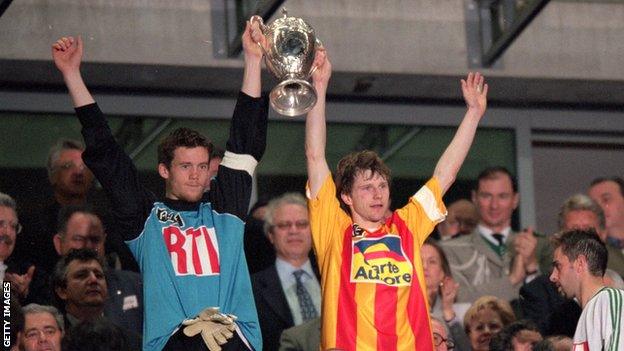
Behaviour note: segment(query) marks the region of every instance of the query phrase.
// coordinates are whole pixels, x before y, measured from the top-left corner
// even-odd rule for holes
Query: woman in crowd
[[[470,350],[468,340],[462,326],[462,321],[465,313],[471,305],[464,303],[454,303],[460,285],[453,280],[447,258],[442,250],[435,241],[430,238],[425,241],[421,249],[421,256],[423,263],[423,269],[427,290],[428,300],[430,308],[430,315],[444,321],[450,332],[450,335],[454,342],[456,351]]]
[[[489,346],[492,336],[500,332],[502,328],[515,321],[516,317],[509,303],[493,296],[483,296],[476,300],[466,313],[464,317],[464,326],[470,342],[473,351],[489,351]]]

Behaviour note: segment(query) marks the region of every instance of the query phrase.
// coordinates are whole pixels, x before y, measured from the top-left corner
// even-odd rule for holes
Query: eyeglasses
[[[281,230],[286,230],[290,228],[294,225],[296,228],[300,230],[307,229],[309,225],[309,221],[305,220],[298,220],[300,221],[293,222],[289,221],[281,222],[275,224],[272,226],[276,227]]]
[[[9,228],[15,231],[16,234],[22,233],[21,232],[23,228],[21,224],[17,222],[11,222],[4,220],[0,220],[0,228],[3,229],[9,229]]]
[[[434,346],[439,346],[443,343],[447,343],[446,344],[448,350],[453,350],[455,345],[454,346],[454,342],[452,340],[443,338],[439,333],[434,332],[433,335]]]

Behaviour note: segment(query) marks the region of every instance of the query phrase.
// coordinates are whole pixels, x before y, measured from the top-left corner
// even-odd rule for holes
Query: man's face
[[[564,218],[564,225],[562,230],[567,231],[574,229],[594,229],[599,235],[602,241],[606,241],[606,233],[600,227],[600,222],[598,216],[594,212],[587,210],[574,210],[567,213]]]
[[[45,312],[39,313],[29,313],[24,316],[24,333],[21,334],[22,343],[25,351],[61,351],[61,341],[63,334],[58,325],[54,317],[49,313]]]
[[[98,261],[94,260],[86,261],[74,260],[69,263],[67,269],[66,282],[66,288],[57,288],[57,293],[62,300],[65,301],[66,305],[71,305],[77,308],[84,307],[98,307],[103,305],[107,298],[107,284],[102,267]]]
[[[558,247],[555,251],[553,257],[553,269],[549,279],[558,287],[559,292],[568,298],[572,298],[577,297],[577,294],[580,283],[580,279],[576,271],[576,261],[572,262],[562,252],[561,248]]]
[[[11,255],[15,246],[15,243],[17,232],[18,221],[16,212],[10,207],[0,206],[0,260],[4,261]]]
[[[386,212],[389,206],[390,191],[388,181],[382,176],[376,173],[371,176],[371,171],[367,170],[356,174],[350,194],[342,194],[341,197],[345,204],[350,208],[353,219],[353,221],[365,227],[373,227],[382,223],[386,217]]]
[[[311,235],[307,209],[297,204],[284,204],[275,210],[273,216],[273,225],[270,230],[269,238],[275,249],[277,256],[285,260],[294,259],[303,259],[307,257],[311,248]]]
[[[81,212],[76,212],[68,219],[66,231],[63,239],[59,239],[60,245],[60,255],[66,255],[71,249],[79,249],[86,248],[96,251],[102,258],[105,253],[105,235],[101,221],[94,215]]]
[[[513,212],[517,206],[519,199],[518,194],[514,192],[512,183],[508,176],[499,173],[498,177],[481,180],[478,185],[478,189],[473,193],[473,201],[477,206],[480,216],[482,224],[493,230],[498,231],[503,229],[511,224],[511,219]]]
[[[472,348],[475,351],[485,351],[489,350],[489,345],[491,338],[503,328],[503,324],[499,314],[495,311],[488,307],[483,309],[478,312],[474,319],[471,320],[469,326],[469,337]]]
[[[192,202],[199,201],[202,197],[204,190],[209,178],[209,155],[208,150],[204,147],[195,147],[191,148],[183,147],[179,147],[174,150],[174,157],[171,163],[171,166],[167,168],[164,164],[159,164],[159,174],[166,180],[167,186],[167,197],[176,200],[182,200]]]
[[[85,165],[81,157],[83,151],[74,149],[62,150],[58,159],[53,166],[55,170],[51,181],[53,186],[56,191],[68,197],[77,197],[81,198],[86,196],[93,183],[93,175],[89,169]]]
[[[589,196],[601,206],[604,212],[606,221],[606,227],[609,232],[615,228],[620,230],[624,229],[624,198],[617,183],[612,181],[604,181],[591,187],[589,191]]]

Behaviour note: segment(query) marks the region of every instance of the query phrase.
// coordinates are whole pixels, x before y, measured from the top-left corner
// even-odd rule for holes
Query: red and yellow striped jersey
[[[330,174],[315,199],[309,199],[310,220],[313,240],[321,274],[322,300],[322,317],[321,350],[334,348],[347,351],[380,350],[384,351],[423,350],[432,350],[433,346],[420,250],[422,244],[438,222],[444,219],[446,209],[441,199],[441,191],[437,180],[433,178],[412,197],[406,206],[394,212],[384,225],[372,233],[353,224],[352,219],[342,210],[336,197],[336,188]]]

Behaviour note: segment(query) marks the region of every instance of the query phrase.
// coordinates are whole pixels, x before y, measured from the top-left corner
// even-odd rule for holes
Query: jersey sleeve
[[[408,228],[414,235],[416,247],[420,247],[425,240],[433,230],[436,224],[442,221],[446,218],[447,212],[446,208],[442,200],[442,192],[437,178],[431,178],[428,182],[415,193],[409,200],[408,204],[397,211],[399,215],[405,222]]]
[[[328,254],[329,249],[334,245],[342,238],[341,233],[348,227],[351,222],[350,217],[341,209],[340,204],[336,196],[336,188],[331,175],[329,173],[320,190],[315,198],[310,198],[309,185],[307,187],[306,191],[308,198],[308,205],[310,220],[310,227],[315,250],[320,267],[324,267],[324,261]]]
[[[116,141],[98,105],[94,103],[74,109],[82,126],[82,133],[86,146],[85,150],[82,155],[83,160],[87,166],[93,173],[104,189],[113,207],[112,211],[115,219],[114,228],[107,228],[121,234],[126,241],[136,238],[142,230],[144,222],[149,215],[155,196],[140,184],[137,171],[132,161]]]
[[[257,165],[265,151],[268,119],[268,101],[267,97],[253,98],[240,91],[230,127],[230,134],[226,146],[226,150],[223,160],[220,165],[217,175],[212,181],[208,198],[216,211],[224,213],[231,213],[242,219],[246,217],[251,194],[252,178]]]

